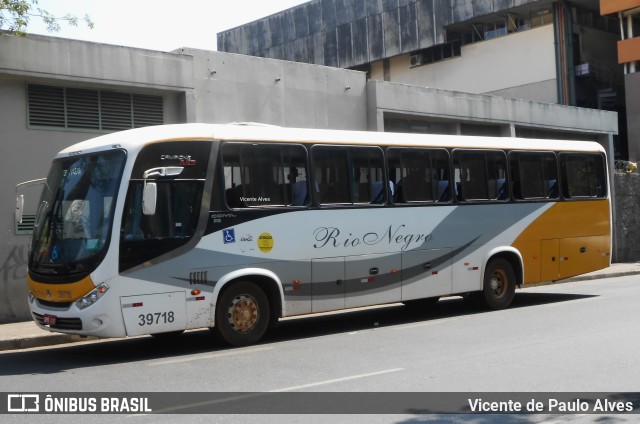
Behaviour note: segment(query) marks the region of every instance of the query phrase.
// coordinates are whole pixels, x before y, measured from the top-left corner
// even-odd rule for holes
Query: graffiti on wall
[[[13,245],[0,263],[0,322],[8,320],[14,320],[23,316],[26,311],[26,301],[17,301],[23,297],[27,267],[27,259],[28,249],[26,245]]]

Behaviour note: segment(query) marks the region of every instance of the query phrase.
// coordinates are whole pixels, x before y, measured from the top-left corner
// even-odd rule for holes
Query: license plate
[[[44,317],[44,324],[52,326],[56,324],[57,320],[57,316],[53,315],[45,314]]]

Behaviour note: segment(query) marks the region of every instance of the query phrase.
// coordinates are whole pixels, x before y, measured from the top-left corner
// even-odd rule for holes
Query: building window
[[[63,87],[29,84],[27,88],[28,94],[28,121],[30,126],[41,127],[52,127],[74,129],[87,129],[109,131],[129,129],[153,125],[159,125],[164,123],[163,98],[159,96],[127,93],[92,89]]]
[[[482,22],[474,22],[462,24],[456,24],[446,29],[446,40],[449,42],[457,42],[465,45],[508,35],[512,33],[518,32],[553,23],[553,14],[550,8],[521,13],[507,13],[506,16],[495,16],[495,20],[488,17]]]
[[[461,56],[461,43],[458,39],[454,41],[429,47],[412,53],[410,57],[410,66],[413,67],[420,66],[441,61],[452,58]]]

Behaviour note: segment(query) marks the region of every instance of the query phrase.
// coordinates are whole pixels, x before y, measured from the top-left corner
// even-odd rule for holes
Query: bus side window
[[[386,202],[386,193],[382,151],[378,148],[364,147],[320,146],[313,146],[312,155],[314,171],[314,183],[318,196],[318,203],[323,204],[382,204]]]
[[[447,150],[441,149],[404,148],[390,148],[387,153],[391,181],[395,183],[394,203],[449,201],[449,192],[448,170],[449,164]]]
[[[557,170],[557,163],[555,154],[550,152],[521,152],[515,151],[510,153],[511,177],[513,184],[513,195],[516,200],[534,200],[555,199],[558,197]]]
[[[321,204],[341,204],[350,203],[350,196],[349,194],[350,186],[347,151],[345,147],[321,146],[314,146],[312,149],[312,155],[314,167],[315,184],[317,185],[318,202]]]
[[[222,159],[223,165],[225,198],[228,208],[241,208],[284,206],[305,206],[309,202],[308,190],[306,149],[300,145],[289,145],[273,143],[248,143],[224,143],[222,150]]]
[[[468,150],[456,149],[453,153],[455,171],[456,191],[457,197],[459,201],[476,201],[507,200],[509,197],[507,178],[506,158],[504,152],[500,151],[484,150]]]
[[[560,155],[560,160],[562,175],[562,190],[565,198],[603,198],[607,195],[604,161],[602,156],[598,154],[564,153]]]
[[[385,176],[384,172],[382,151],[378,148],[373,148],[351,147],[349,151],[352,175],[354,183],[351,195],[352,203],[364,203],[381,204],[386,202]]]

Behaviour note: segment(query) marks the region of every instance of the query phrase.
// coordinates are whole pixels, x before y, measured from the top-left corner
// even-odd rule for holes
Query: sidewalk
[[[38,347],[92,340],[98,340],[94,337],[85,337],[56,333],[52,333],[41,329],[32,321],[18,323],[0,324],[0,351],[24,349]],[[571,282],[632,275],[640,274],[640,263],[618,263],[606,269],[564,280],[561,282]]]

